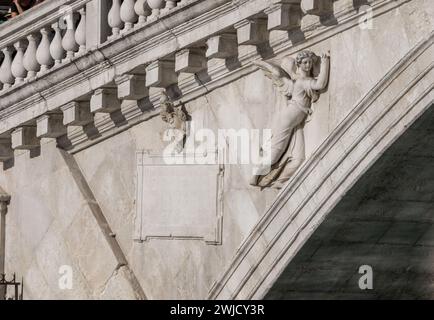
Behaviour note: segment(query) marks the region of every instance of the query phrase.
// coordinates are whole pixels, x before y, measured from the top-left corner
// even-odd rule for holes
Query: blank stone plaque
[[[222,201],[224,168],[222,165],[178,164],[169,165],[165,164],[161,156],[150,155],[146,152],[137,152],[137,193],[135,233],[135,241],[147,241],[151,239],[167,239],[202,240],[211,245],[221,245],[222,233]]]

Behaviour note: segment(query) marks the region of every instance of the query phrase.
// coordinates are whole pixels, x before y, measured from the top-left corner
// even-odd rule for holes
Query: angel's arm
[[[317,91],[322,90],[326,88],[328,83],[330,64],[330,56],[327,54],[323,54],[321,57],[321,68],[320,73],[318,77],[314,82],[312,85],[312,89]]]

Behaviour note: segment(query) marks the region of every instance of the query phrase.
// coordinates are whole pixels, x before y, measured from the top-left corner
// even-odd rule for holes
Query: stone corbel
[[[11,143],[11,138],[0,138],[0,162],[4,162],[14,157],[14,154]]]
[[[90,103],[90,108],[92,113],[111,113],[120,109],[121,105],[120,101],[118,99],[117,94],[117,90],[113,88],[102,88],[95,90],[91,98]]]
[[[257,45],[265,42],[268,40],[267,19],[246,19],[234,25],[237,31],[237,40],[239,45]]]
[[[206,57],[209,59],[217,58],[221,59],[225,59],[237,56],[238,54],[238,45],[237,38],[236,34],[221,34],[208,39],[207,44],[208,48],[206,52]]]
[[[302,0],[301,4],[301,8],[302,10],[305,14],[321,16],[322,15],[328,11],[330,6],[330,1],[328,0]]]
[[[205,54],[206,50],[202,48],[189,48],[180,51],[176,53],[175,58],[175,72],[191,73],[192,74],[199,72],[207,68],[207,60]]]
[[[274,0],[272,5],[268,9],[264,10],[268,17],[268,30],[289,30],[300,26],[301,18],[301,9],[300,0]]]
[[[149,92],[146,86],[146,76],[139,74],[125,74],[115,79],[115,82],[118,87],[118,98],[121,100],[140,100],[148,96],[149,96]]]
[[[40,146],[40,141],[36,135],[37,131],[36,126],[24,126],[16,128],[11,134],[12,142],[12,149],[23,150],[30,150],[36,148]]]
[[[94,118],[90,110],[90,102],[77,102],[73,101],[61,107],[63,114],[63,124],[67,126],[84,126],[92,122]]]
[[[168,60],[157,60],[149,65],[146,69],[146,87],[166,88],[177,83],[178,79],[177,75],[175,71],[175,62]]]
[[[63,123],[63,114],[47,114],[40,117],[36,120],[37,124],[37,131],[36,136],[39,138],[57,138],[66,134],[67,132],[67,127]]]

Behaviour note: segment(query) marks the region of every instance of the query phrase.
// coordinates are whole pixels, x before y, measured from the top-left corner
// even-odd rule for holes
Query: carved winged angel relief
[[[286,57],[281,63],[280,67],[264,61],[256,62],[257,66],[264,71],[265,75],[273,81],[273,85],[287,98],[286,106],[274,115],[271,130],[271,139],[265,141],[261,149],[262,161],[255,169],[250,184],[261,188],[270,187],[280,189],[288,181],[305,159],[305,152],[303,128],[306,121],[312,114],[311,104],[317,101],[322,90],[326,89],[329,77],[330,59],[329,54],[323,54],[320,58],[310,51],[303,51],[298,54],[296,58]],[[314,72],[319,66],[319,74],[315,78]]]

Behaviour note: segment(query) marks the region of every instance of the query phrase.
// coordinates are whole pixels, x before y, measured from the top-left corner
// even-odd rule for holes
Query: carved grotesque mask
[[[168,130],[164,133],[171,137],[172,142],[178,141],[176,148],[176,150],[178,153],[182,151],[184,147],[184,139],[186,136],[187,129],[186,128],[187,114],[183,111],[181,107],[175,107],[173,103],[169,101],[169,99],[165,93],[163,93],[160,101],[161,105],[161,113],[162,120],[168,124]]]

